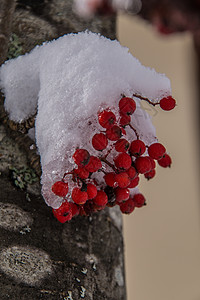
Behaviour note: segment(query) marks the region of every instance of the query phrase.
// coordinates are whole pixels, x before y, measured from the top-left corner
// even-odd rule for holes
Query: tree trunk
[[[1,243],[0,252],[0,299],[28,299],[32,300],[41,299],[63,299],[126,300],[126,292],[124,274],[124,266],[122,224],[121,214],[116,208],[108,209],[88,217],[77,217],[68,223],[60,224],[53,216],[50,208],[46,206],[40,192],[39,177],[35,175],[40,173],[40,166],[34,143],[25,135],[27,126],[34,126],[34,120],[19,125],[9,121],[3,109],[3,97],[1,97],[0,126],[0,236]],[[115,16],[98,18],[88,21],[83,20],[75,15],[72,11],[72,3],[68,0],[48,0],[44,1],[20,0],[15,10],[15,2],[4,0],[0,6],[0,51],[1,63],[6,58],[7,48],[9,48],[7,58],[12,58],[29,51],[36,45],[64,34],[88,29],[94,32],[99,32],[108,37],[115,38]],[[10,29],[12,33],[9,40]]]

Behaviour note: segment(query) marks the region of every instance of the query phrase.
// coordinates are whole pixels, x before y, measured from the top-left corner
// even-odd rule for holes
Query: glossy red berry
[[[54,194],[60,197],[65,197],[67,195],[68,191],[68,183],[66,183],[62,181],[59,181],[55,182],[52,186],[52,188],[51,188]]]
[[[118,186],[115,190],[115,193],[116,201],[118,204],[123,202],[127,200],[128,200],[130,193],[129,189],[127,188],[119,188]]]
[[[160,100],[160,106],[163,110],[167,111],[171,110],[176,106],[176,102],[174,98],[171,97],[173,96],[167,96],[169,97],[165,97]]]
[[[116,187],[118,186],[118,182],[117,184],[115,177],[116,174],[114,172],[110,172],[104,175],[104,177],[105,182],[108,186],[112,187]]]
[[[135,178],[130,181],[130,183],[127,188],[135,188],[139,183],[139,178],[140,180],[139,176],[136,176]]]
[[[98,114],[98,117],[99,123],[102,127],[107,129],[108,128],[112,127],[116,122],[116,117],[114,113],[110,111],[106,110],[104,110]]]
[[[160,143],[155,143],[151,144],[148,148],[148,153],[151,158],[158,160],[162,158],[166,151],[165,147]]]
[[[64,202],[63,202],[61,206],[57,209],[53,209],[53,213],[55,217],[56,217],[59,222],[64,223],[67,221],[71,220],[72,218],[72,214],[71,205],[66,201]]]
[[[92,145],[94,149],[100,151],[104,150],[107,146],[108,144],[108,140],[105,134],[101,133],[97,134],[95,134],[92,139]]]
[[[133,197],[133,200],[135,204],[135,207],[141,207],[145,205],[146,204],[146,200],[144,196],[142,195],[144,194],[139,193],[137,195],[136,193]]]
[[[105,192],[101,190],[99,191],[98,191],[96,196],[93,200],[94,203],[98,206],[105,206],[107,204],[108,200],[108,198]]]
[[[118,140],[115,144],[115,150],[118,152],[126,152],[129,148],[130,145],[129,142],[125,139],[122,138]]]
[[[120,122],[119,120],[120,126],[124,127],[128,125],[129,123],[130,125],[131,119],[130,115],[124,114],[121,113],[120,116]]]
[[[87,165],[90,159],[90,155],[88,151],[85,149],[77,149],[73,155],[74,162],[79,166],[83,167],[83,166]]]
[[[87,179],[89,176],[89,171],[82,167],[78,167],[77,169],[74,169],[74,173],[81,179]]]
[[[133,212],[135,208],[135,203],[132,198],[129,198],[128,200],[120,204],[120,208],[121,212],[125,214],[129,214]]]
[[[151,163],[152,169],[155,169],[156,165],[156,163],[154,159],[152,157],[148,156],[149,159]]]
[[[87,192],[81,190],[80,188],[76,187],[74,189],[73,187],[72,194],[72,199],[75,203],[80,205],[85,203],[88,199],[88,195]]]
[[[148,180],[149,180],[155,177],[156,173],[155,169],[152,169],[152,170],[144,174],[145,178]]]
[[[148,172],[152,169],[152,166],[150,160],[149,161],[148,156],[142,157],[143,156],[136,158],[135,162],[135,166],[138,173],[144,174]]]
[[[118,126],[117,125],[113,125],[112,127],[107,129],[106,132],[106,136],[109,140],[114,141],[116,141],[120,139],[122,135],[122,129]]]
[[[90,172],[95,172],[99,170],[100,168],[101,170],[102,165],[101,161],[98,157],[94,156],[90,156],[90,160],[88,164],[85,166],[86,167],[84,168]]]
[[[136,169],[132,166],[126,171],[130,179],[134,179],[137,175]]]
[[[119,173],[115,175],[115,179],[118,184],[118,187],[123,188],[129,187],[128,186],[130,183],[131,182],[129,177],[127,173],[126,172],[122,172],[120,173]]]
[[[114,162],[116,167],[121,170],[126,170],[130,168],[132,163],[132,159],[131,159],[130,155],[129,155],[126,153],[121,153],[116,157],[114,158]]]
[[[172,162],[171,158],[168,154],[164,154],[164,155],[159,161],[158,159],[158,164],[163,167],[166,168],[167,167],[171,167]]]
[[[72,213],[72,217],[74,217],[78,215],[79,215],[80,207],[80,206],[74,203],[71,202],[69,203],[71,208]]]
[[[139,140],[135,140],[131,142],[130,148],[129,150],[130,154],[136,157],[138,157],[145,153],[146,149],[146,147],[143,141]]]
[[[121,113],[129,115],[133,114],[136,108],[136,104],[135,101],[131,98],[127,97],[123,97],[119,102],[119,108]]]
[[[90,183],[88,184],[87,185],[87,189],[88,199],[92,199],[96,197],[97,193],[97,189],[96,186]]]

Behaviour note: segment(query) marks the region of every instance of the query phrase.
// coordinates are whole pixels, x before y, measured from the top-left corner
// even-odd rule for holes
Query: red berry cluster
[[[131,115],[136,111],[136,104],[133,98],[123,97],[119,101],[117,113],[108,108],[103,110],[98,113],[98,122],[103,129],[93,135],[91,142],[93,149],[98,153],[96,156],[92,155],[85,149],[77,148],[72,156],[76,166],[72,171],[64,174],[63,178],[52,185],[52,192],[56,195],[63,198],[63,204],[57,209],[53,209],[54,216],[62,223],[71,220],[73,216],[82,215],[89,215],[94,212],[104,209],[106,206],[112,207],[118,204],[122,213],[129,214],[137,207],[143,207],[146,203],[145,197],[141,194],[132,189],[139,185],[139,179],[142,173],[149,180],[155,176],[156,160],[161,167],[170,167],[171,163],[171,159],[163,145],[157,142],[148,146],[141,140],[137,131],[131,123]],[[162,109],[169,110],[175,107],[175,100],[171,96],[161,99],[159,103]],[[127,134],[125,129],[128,125],[133,131],[134,140],[129,140],[123,137]],[[98,183],[98,176],[99,172],[103,173],[103,180]],[[137,97],[141,99],[138,95],[133,95]],[[152,104],[149,100],[147,101]]]

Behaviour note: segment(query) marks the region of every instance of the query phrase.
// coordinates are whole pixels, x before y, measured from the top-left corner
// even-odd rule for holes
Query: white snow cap
[[[102,8],[107,9],[104,7],[106,3],[108,6],[116,11],[120,10],[121,11],[128,11],[132,13],[136,14],[141,10],[142,4],[141,0],[74,0],[74,10],[81,16],[85,17],[89,17],[93,16],[96,12],[97,10]]]
[[[77,34],[70,34],[36,48],[28,54],[6,62],[0,69],[0,85],[5,94],[5,107],[11,119],[15,121],[20,122],[29,117],[37,111],[36,124],[36,141],[41,158],[42,172],[43,195],[48,205],[57,208],[61,205],[62,199],[54,195],[51,191],[51,187],[54,182],[61,179],[64,173],[74,168],[72,156],[77,147],[85,148],[93,155],[98,155],[98,151],[94,150],[91,145],[92,136],[103,128],[97,122],[97,114],[100,109],[109,107],[116,111],[121,95],[132,96],[134,92],[157,102],[163,97],[171,94],[170,81],[165,75],[159,74],[153,69],[142,66],[140,62],[130,54],[128,49],[121,46],[118,41],[112,41],[98,34],[87,32],[82,32]],[[132,121],[143,141],[148,145],[156,140],[155,131],[148,113],[140,107],[140,100],[135,98],[137,108],[132,117]],[[134,139],[134,133],[127,130],[127,139]],[[100,181],[102,175],[98,175]]]

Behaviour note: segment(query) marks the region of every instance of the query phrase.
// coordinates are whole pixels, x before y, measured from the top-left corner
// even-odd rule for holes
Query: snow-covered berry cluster
[[[79,148],[75,144],[75,150],[72,156],[75,166],[70,172],[66,172],[61,179],[53,183],[51,190],[56,196],[64,198],[62,204],[58,209],[53,209],[54,216],[62,223],[71,220],[73,216],[82,215],[89,215],[94,212],[104,209],[106,206],[111,207],[119,205],[121,212],[127,214],[132,213],[135,208],[144,206],[146,203],[145,197],[135,188],[139,185],[140,176],[144,175],[149,180],[155,176],[156,160],[161,167],[171,167],[171,157],[166,153],[166,149],[160,142],[155,142],[150,145],[146,145],[131,122],[131,115],[136,111],[136,101],[132,98],[123,96],[120,100],[117,108],[113,109],[109,108],[101,109],[97,114],[97,121],[101,129],[91,137],[92,148],[96,151],[96,155],[91,155],[87,149]],[[175,100],[170,96],[162,98],[159,102],[155,103],[141,96],[135,94],[134,97],[144,100],[153,105],[159,105],[162,109],[167,111],[173,109],[176,104]],[[127,130],[130,131],[127,137]]]

